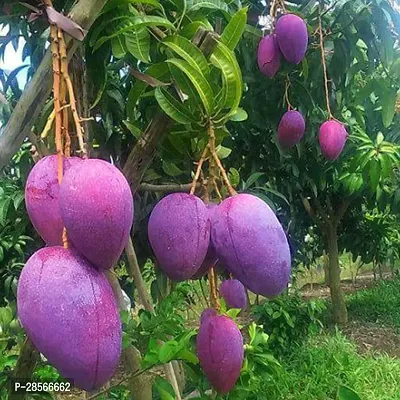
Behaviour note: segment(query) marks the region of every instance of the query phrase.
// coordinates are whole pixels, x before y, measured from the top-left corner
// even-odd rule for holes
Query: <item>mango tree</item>
[[[307,20],[310,37],[306,58],[297,67],[283,62],[273,79],[263,75],[250,55],[249,48],[256,54],[259,40],[247,35],[239,46],[239,50],[246,90],[242,106],[248,115],[248,121],[229,126],[237,151],[229,158],[233,165],[238,165],[240,174],[245,176],[257,171],[265,174],[258,179],[258,186],[264,191],[276,190],[285,196],[294,211],[301,203],[311,219],[320,229],[329,258],[330,287],[335,321],[342,323],[347,322],[347,313],[340,282],[338,237],[341,221],[346,218],[348,207],[356,203],[375,202],[394,203],[394,172],[399,162],[397,145],[388,140],[398,128],[399,119],[395,112],[400,79],[397,66],[399,51],[395,44],[399,29],[399,17],[387,1],[372,1],[367,4],[361,1],[351,1],[316,5],[313,1],[307,1],[290,9]],[[300,110],[306,122],[306,132],[302,141],[292,149],[283,149],[276,134],[279,121],[287,108]],[[335,154],[333,158],[324,148],[320,127],[325,120],[338,121],[344,125],[349,135],[342,154]],[[342,147],[339,136],[334,146]],[[273,24],[267,27],[267,31],[273,28]],[[292,224],[290,229],[296,229],[296,225]]]

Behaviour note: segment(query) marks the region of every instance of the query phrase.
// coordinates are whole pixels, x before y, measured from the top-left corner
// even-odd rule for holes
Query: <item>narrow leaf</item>
[[[200,49],[187,39],[181,36],[169,36],[161,42],[164,44],[186,61],[194,68],[196,69],[205,76],[208,77],[210,71],[208,63],[204,55]]]
[[[247,20],[247,15],[248,7],[239,10],[232,18],[224,30],[220,38],[221,42],[225,44],[229,49],[233,51],[235,49],[241,38],[245,29]]]
[[[166,61],[172,64],[179,68],[183,73],[185,73],[190,80],[197,91],[201,99],[207,114],[211,115],[213,108],[214,98],[212,89],[207,79],[186,61],[177,59],[170,59]]]
[[[146,27],[136,28],[129,32],[125,32],[125,41],[127,49],[134,57],[143,62],[147,63],[149,62],[150,44],[150,34]]]
[[[184,105],[180,102],[170,93],[165,89],[158,87],[155,91],[155,97],[162,110],[169,116],[174,120],[182,124],[189,124],[196,121],[195,119]]]

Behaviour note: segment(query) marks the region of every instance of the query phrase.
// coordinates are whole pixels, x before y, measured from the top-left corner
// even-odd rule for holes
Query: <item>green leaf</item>
[[[176,354],[180,351],[180,347],[177,341],[168,341],[162,345],[159,351],[159,359],[162,364],[167,363],[173,359],[174,359]]]
[[[199,73],[203,74],[206,78],[209,76],[210,72],[209,66],[207,60],[201,50],[190,41],[182,36],[174,35],[176,36],[170,36],[163,40],[162,44],[164,44],[177,54],[183,59],[187,61],[193,68],[197,69]]]
[[[207,114],[211,115],[212,110],[214,101],[213,92],[211,87],[208,81],[203,74],[199,73],[197,69],[194,68],[186,61],[178,59],[168,59],[167,62],[176,66],[189,78],[191,82],[194,86],[201,99]]]
[[[221,159],[227,158],[231,153],[232,151],[232,149],[226,147],[220,146],[216,149],[218,157]]]
[[[245,7],[236,12],[224,30],[220,38],[221,42],[225,44],[229,49],[233,51],[235,49],[241,38],[245,29],[247,20],[247,12],[249,8]]]
[[[3,200],[0,204],[0,226],[5,226],[5,225],[7,222],[7,218],[8,212],[11,202],[12,199],[9,197],[10,198],[3,199]]]
[[[239,122],[247,120],[248,116],[247,112],[243,109],[239,107],[236,112],[236,113],[231,116],[230,119],[230,120],[235,122]]]
[[[353,390],[345,386],[341,386],[338,391],[337,398],[337,400],[361,400],[360,396]]]
[[[229,171],[228,176],[231,183],[233,187],[235,187],[239,184],[240,180],[240,175],[238,170],[234,168],[230,168]]]
[[[125,56],[126,52],[123,40],[123,35],[115,37],[111,40],[112,52],[112,53],[114,57],[119,59]]]
[[[187,0],[187,10],[188,12],[192,12],[198,10],[202,8],[211,9],[222,10],[228,12],[229,10],[227,5],[224,1],[220,0]]]
[[[164,161],[162,163],[162,168],[164,172],[165,173],[170,176],[177,176],[182,174],[184,172],[178,168],[175,163]]]
[[[195,117],[192,115],[185,105],[176,99],[167,89],[161,87],[157,87],[155,91],[155,97],[162,110],[169,116],[174,120],[182,124],[189,124],[196,121]]]
[[[259,172],[255,172],[257,173],[253,173],[247,180],[245,184],[245,189],[246,189],[252,186],[260,177],[265,175],[265,173]]]
[[[382,119],[383,123],[386,128],[390,126],[392,123],[395,113],[397,97],[397,90],[388,90],[384,92],[384,97],[380,99],[380,103],[382,107]]]
[[[161,399],[162,400],[174,400],[175,398],[175,394],[173,389],[171,385],[168,381],[163,378],[159,376],[157,376],[154,381],[154,384],[153,384]]]
[[[102,14],[103,14],[115,8],[123,6],[130,4],[144,4],[151,5],[157,8],[162,9],[162,7],[159,1],[157,0],[109,0],[102,10]]]
[[[377,138],[376,142],[378,146],[383,142],[384,138],[383,134],[381,133],[383,132],[379,132],[377,136]]]
[[[240,102],[242,94],[242,77],[240,68],[233,52],[222,43],[218,43],[210,59],[213,64],[221,70],[223,76],[224,88],[223,86],[224,94],[224,99],[222,108],[230,108],[230,116],[237,112],[236,111]]]
[[[131,32],[142,27],[151,26],[163,26],[171,30],[175,30],[174,25],[168,20],[164,18],[156,16],[147,16],[141,15],[139,16],[135,16],[129,19],[129,23],[124,25],[123,27],[119,29],[111,35],[102,37],[96,41],[95,45],[93,46],[94,50],[98,49],[101,45],[114,37],[118,36],[127,32]]]
[[[146,27],[136,28],[131,32],[127,32],[125,35],[125,42],[127,50],[136,58],[141,61],[147,63],[149,62],[150,44],[150,34]]]
[[[137,140],[138,139],[142,136],[142,131],[137,127],[133,124],[128,121],[124,120],[125,121],[122,121],[127,128]]]
[[[369,173],[370,181],[370,185],[372,190],[375,191],[379,183],[381,172],[381,167],[379,161],[374,158],[370,160]]]

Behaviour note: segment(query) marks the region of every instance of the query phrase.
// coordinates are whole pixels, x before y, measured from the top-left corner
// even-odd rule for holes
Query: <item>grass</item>
[[[357,292],[348,296],[347,299],[348,310],[351,317],[356,318],[363,321],[376,323],[377,322],[392,325],[400,329],[400,279],[398,278],[391,281],[380,281],[375,287]]]
[[[383,355],[375,357],[370,356],[366,357],[358,355],[354,344],[350,343],[340,332],[333,334],[326,334],[314,336],[305,344],[296,348],[289,357],[282,360],[283,370],[277,378],[266,384],[264,395],[258,399],[291,400],[336,400],[339,387],[343,385],[351,388],[357,392],[362,400],[400,400],[399,384],[400,380],[400,360]]]

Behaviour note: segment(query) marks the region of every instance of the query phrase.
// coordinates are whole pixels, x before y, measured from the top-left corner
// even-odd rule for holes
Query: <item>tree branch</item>
[[[138,187],[138,191],[144,192],[142,191],[157,192],[163,193],[184,192],[189,192],[191,188],[192,184],[191,183],[185,184],[163,184],[159,185],[144,183],[143,183]],[[197,183],[196,187],[197,189],[201,188],[201,184]]]
[[[52,73],[51,66],[52,60],[51,51],[48,50],[29,84],[28,84],[16,106],[0,138],[0,170],[4,168],[19,149],[25,139],[29,134],[47,99],[51,93],[52,81]],[[74,7],[68,16],[84,29],[88,30],[94,22],[107,0],[80,0]],[[67,41],[69,58],[72,56],[80,44],[68,37]]]
[[[350,199],[345,199],[340,205],[337,210],[336,213],[336,223],[339,223],[343,217],[347,210],[350,205],[351,201]]]

